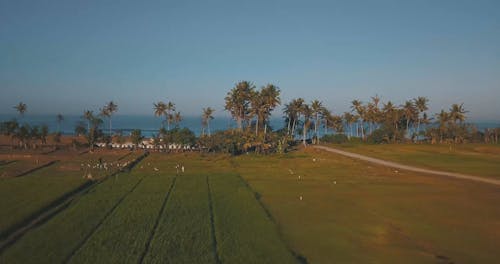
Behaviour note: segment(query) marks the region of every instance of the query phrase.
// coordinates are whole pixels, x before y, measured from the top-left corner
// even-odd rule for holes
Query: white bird
[[[159,169],[155,167],[154,169],[155,171],[159,171]]]
[[[299,198],[302,202],[303,198],[301,195]]]

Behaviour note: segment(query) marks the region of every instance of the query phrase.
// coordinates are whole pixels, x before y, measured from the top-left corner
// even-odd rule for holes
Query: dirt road
[[[385,166],[411,171],[423,173],[443,176],[474,181],[492,184],[500,186],[500,180],[492,179],[470,175],[463,174],[457,173],[434,170],[421,168],[383,160],[362,155],[341,150],[329,147],[323,146],[312,146],[315,148],[338,154],[357,159]]]

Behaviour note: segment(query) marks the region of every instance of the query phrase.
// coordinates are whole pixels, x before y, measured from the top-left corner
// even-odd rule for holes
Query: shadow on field
[[[240,174],[237,174],[240,179],[244,184],[247,189],[253,194],[258,203],[265,213],[267,217],[274,225],[277,229],[279,234],[280,234],[280,238],[283,243],[298,262],[299,263],[303,264],[307,264],[308,262],[307,258],[299,253],[290,248],[288,244],[282,239],[282,235],[277,223],[268,209],[262,201],[261,198],[261,194],[253,190],[246,180],[243,179]]]

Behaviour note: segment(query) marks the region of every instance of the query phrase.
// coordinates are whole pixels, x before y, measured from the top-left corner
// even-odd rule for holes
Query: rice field
[[[500,242],[500,209],[497,202],[500,198],[500,191],[497,186],[393,170],[309,148],[282,155],[242,155],[237,157],[193,153],[179,154],[151,154],[130,170],[104,178],[73,199],[67,206],[44,222],[31,228],[12,244],[0,249],[0,263],[330,263],[334,262],[347,263],[492,263],[500,258],[497,247]],[[52,166],[24,177],[8,179],[33,179],[33,185],[19,183],[19,189],[44,189],[54,197],[61,195],[51,185],[52,177],[65,177]],[[12,204],[27,198],[27,204],[36,204],[28,198],[27,191],[17,193],[12,190],[9,194]],[[62,185],[61,190],[69,190],[72,184]],[[0,181],[0,188],[13,188]],[[3,211],[10,210],[8,204],[2,204]],[[32,205],[30,211],[37,210],[41,205]],[[83,179],[70,173],[67,178]],[[123,159],[132,159],[134,154]]]

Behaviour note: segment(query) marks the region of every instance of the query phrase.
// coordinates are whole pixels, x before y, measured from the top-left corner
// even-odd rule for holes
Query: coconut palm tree
[[[24,117],[25,112],[27,111],[27,105],[25,103],[21,102],[19,102],[18,105],[17,105],[12,108],[16,109],[16,111],[20,114],[21,118]]]
[[[353,136],[352,129],[352,125],[355,121],[356,123],[355,117],[352,113],[348,112],[344,112],[343,117],[349,129],[348,138],[352,137]]]
[[[255,134],[258,135],[259,125],[260,121],[264,119],[265,105],[265,101],[264,103],[263,97],[259,91],[255,91],[251,93],[250,101],[250,105],[249,114],[254,117],[255,117]]]
[[[225,110],[229,111],[237,123],[237,127],[240,132],[243,128],[243,122],[249,119],[250,109],[250,101],[255,89],[255,85],[251,82],[247,81],[241,81],[234,86],[227,94],[225,98]]]
[[[210,120],[214,119],[213,114],[213,113],[215,110],[209,107],[205,108],[203,108],[202,121],[202,127],[203,127],[202,131],[202,135],[204,135],[205,131],[206,128],[209,136],[211,135],[210,128]]]
[[[61,132],[60,128],[62,121],[64,121],[64,117],[63,115],[59,113],[59,114],[56,115],[56,119],[58,126],[58,133],[62,133]]]
[[[406,119],[406,131],[407,135],[410,134],[409,125],[415,121],[418,117],[418,113],[413,101],[408,100],[405,103],[402,107],[405,119]]]
[[[352,106],[350,107],[353,109],[351,110],[356,112],[359,119],[361,130],[361,136],[363,140],[364,138],[364,121],[366,118],[366,109],[363,105],[361,101],[357,100],[354,100],[351,102]]]
[[[319,137],[318,134],[318,130],[319,118],[323,108],[322,102],[321,102],[318,100],[313,100],[311,103],[311,108],[312,114],[314,117],[314,133],[315,143],[316,143]]]
[[[83,118],[87,120],[87,131],[90,131],[90,124],[93,118],[94,118],[93,111],[89,110],[85,110],[84,109]]]
[[[260,95],[262,98],[264,106],[264,114],[263,118],[264,126],[264,134],[268,133],[267,132],[267,125],[272,111],[281,103],[280,96],[280,88],[272,84],[267,84],[266,86],[261,89]]]
[[[166,117],[167,113],[166,112],[167,106],[164,102],[160,101],[157,103],[153,103],[154,107],[153,108],[155,117],[159,117],[161,118],[164,114]],[[162,120],[160,128],[164,126],[164,122]]]
[[[306,104],[302,104],[302,106],[300,109],[300,113],[302,114],[303,118],[303,133],[302,137],[304,146],[306,146],[306,136],[308,132],[308,130],[311,125],[311,118],[313,114],[313,112],[310,106]]]
[[[425,97],[417,97],[416,99],[412,99],[414,100],[414,104],[417,110],[418,110],[417,125],[417,130],[416,128],[417,136],[419,132],[420,134],[420,125],[422,121],[422,118],[419,116],[423,113],[424,115],[426,110],[427,112],[428,108],[428,104],[427,106],[429,100]]]
[[[101,115],[107,117],[109,120],[109,135],[112,135],[112,115],[118,110],[118,106],[112,101],[109,101],[101,110]]]
[[[332,115],[331,111],[324,107],[323,107],[321,111],[321,118],[323,119],[324,129],[325,129],[324,132],[325,135],[329,133],[328,132],[329,120]]]
[[[165,105],[165,110],[166,114],[165,115],[167,123],[167,130],[170,130],[170,122],[171,124],[174,120],[174,116],[173,112],[174,113],[176,109],[175,106],[175,104],[170,101]]]
[[[449,113],[443,110],[441,110],[441,112],[437,114],[436,115],[436,122],[437,122],[439,126],[438,127],[440,134],[440,141],[442,144],[444,137],[444,136],[447,130],[447,125],[450,120],[451,120],[450,115]]]
[[[457,123],[457,120],[460,124],[464,122],[466,118],[465,114],[469,111],[465,111],[464,107],[462,102],[459,106],[459,104],[452,104],[449,114],[452,122]]]
[[[178,128],[180,124],[180,123],[183,119],[180,112],[176,112],[173,116],[174,116],[173,119],[175,126],[176,127]]]

